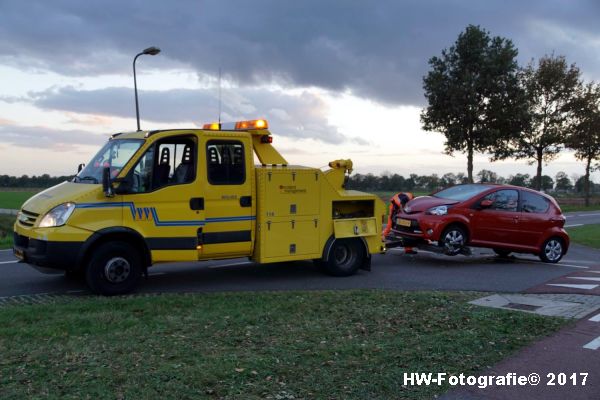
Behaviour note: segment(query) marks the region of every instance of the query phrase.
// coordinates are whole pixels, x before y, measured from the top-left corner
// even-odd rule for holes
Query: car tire
[[[459,226],[455,225],[449,227],[445,229],[440,238],[439,242],[440,246],[444,247],[444,254],[451,256],[454,256],[460,253],[467,244],[467,235],[465,230]]]
[[[326,260],[322,265],[324,272],[330,275],[339,277],[350,276],[356,273],[365,260],[365,252],[364,247],[360,240],[352,239],[336,239],[331,246]]]
[[[134,247],[127,243],[121,242],[109,242],[99,246],[93,252],[86,269],[86,281],[90,289],[95,293],[107,296],[120,295],[129,293],[135,289],[139,283],[142,273],[142,265],[141,258],[138,251]]]
[[[552,237],[545,241],[542,245],[540,250],[539,257],[543,262],[550,263],[557,263],[562,258],[565,253],[564,243],[561,238],[556,237]]]
[[[502,258],[507,258],[511,253],[511,251],[509,250],[494,248],[493,250],[496,254],[497,255]]]

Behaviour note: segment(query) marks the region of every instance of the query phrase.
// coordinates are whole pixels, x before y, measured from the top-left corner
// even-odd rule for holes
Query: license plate
[[[403,218],[398,218],[396,222],[398,223],[396,224],[404,227],[410,227],[411,225],[411,220],[401,219]]]
[[[14,249],[13,252],[16,257],[21,260],[24,260],[24,255],[23,251],[18,249]]]

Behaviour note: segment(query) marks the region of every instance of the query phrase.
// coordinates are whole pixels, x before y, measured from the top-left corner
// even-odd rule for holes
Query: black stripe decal
[[[164,238],[146,238],[146,241],[150,250],[196,250],[198,242],[197,238],[193,237],[166,237]]]
[[[213,244],[226,243],[243,242],[247,242],[251,241],[251,230],[246,230],[244,231],[213,232],[205,233],[201,234],[201,244]]]

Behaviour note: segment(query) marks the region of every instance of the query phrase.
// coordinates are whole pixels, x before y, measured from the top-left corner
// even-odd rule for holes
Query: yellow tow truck
[[[57,269],[84,277],[91,290],[97,294],[114,295],[132,291],[150,266],[157,263],[195,261],[247,257],[258,263],[267,263],[313,259],[327,273],[337,276],[353,275],[359,268],[370,269],[370,254],[385,252],[381,229],[385,213],[383,202],[375,195],[345,189],[346,175],[352,171],[352,162],[348,160],[331,161],[327,170],[290,165],[272,145],[272,138],[266,120],[253,120],[227,124],[207,124],[201,129],[177,129],[115,133],[86,166],[81,165],[75,178],[39,193],[28,200],[19,212],[14,227],[14,254],[22,261],[42,270]],[[261,164],[255,166],[255,156]]]

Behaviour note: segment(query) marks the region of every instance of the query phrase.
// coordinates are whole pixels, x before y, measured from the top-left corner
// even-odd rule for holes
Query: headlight
[[[448,212],[448,206],[444,205],[440,206],[438,206],[428,209],[426,213],[428,214],[442,216],[442,215],[446,215]]]
[[[75,208],[75,203],[65,203],[55,207],[51,210],[43,217],[38,226],[41,227],[56,227],[64,225],[67,221]]]

